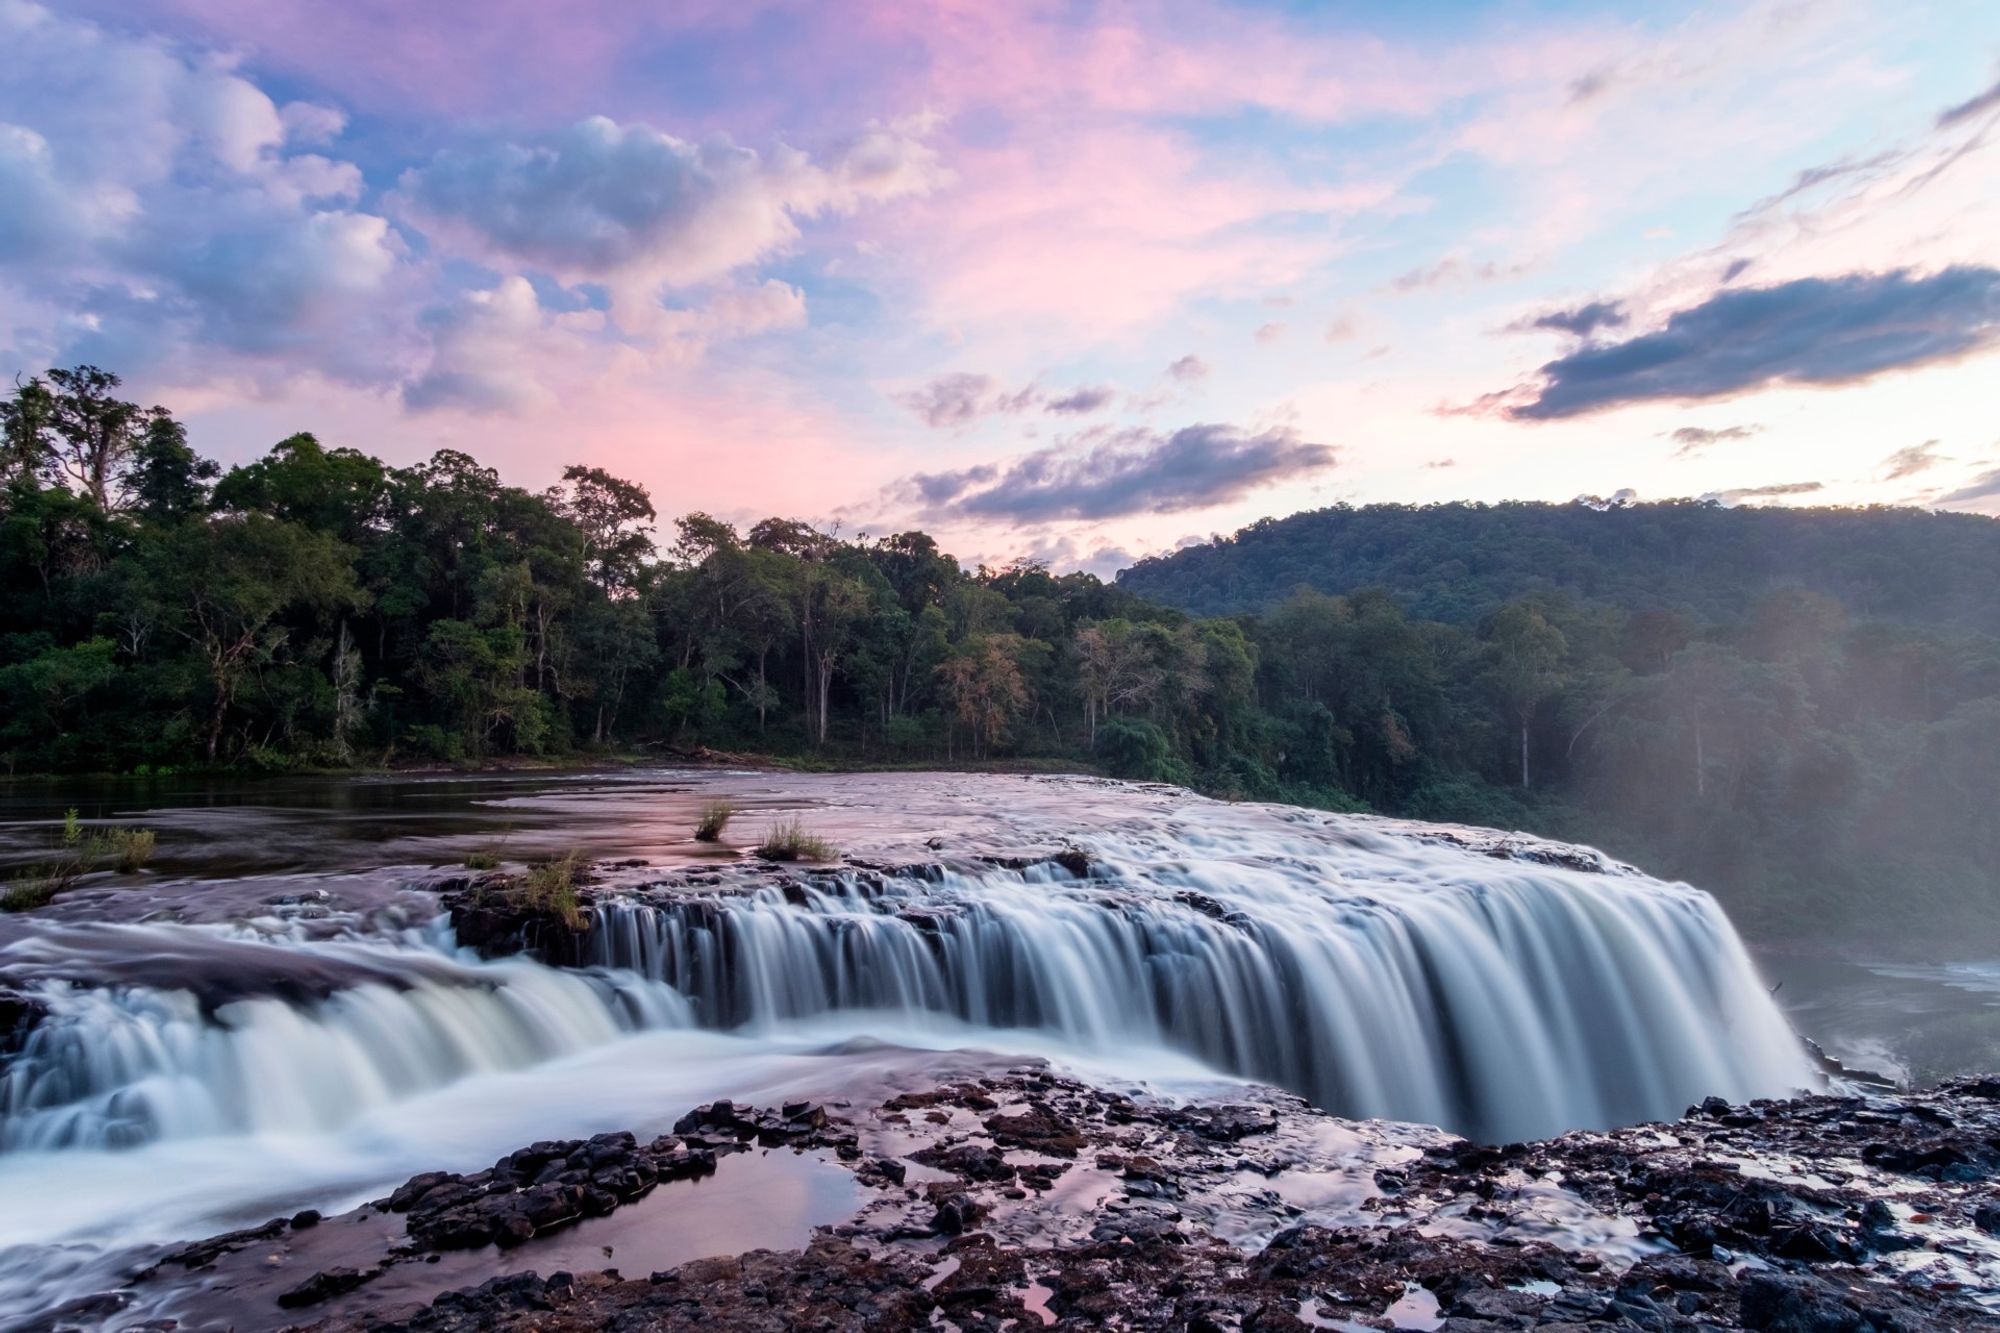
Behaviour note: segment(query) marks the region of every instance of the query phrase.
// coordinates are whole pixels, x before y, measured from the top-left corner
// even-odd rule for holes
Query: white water
[[[1738,1099],[1809,1087],[1815,1076],[1719,909],[1705,894],[1630,874],[1591,874],[1484,855],[1378,822],[1092,787],[1070,806],[1012,786],[1007,839],[1084,845],[1096,862],[1082,881],[1053,866],[815,877],[812,888],[625,897],[599,907],[586,970],[473,958],[441,927],[309,935],[266,919],[234,926],[69,924],[0,949],[15,975],[106,975],[106,957],[165,958],[191,973],[308,977],[320,998],[231,997],[204,1011],[196,982],[81,986],[41,980],[52,1013],[0,1075],[0,1315],[56,1288],[52,1251],[8,1248],[73,1242],[86,1257],[117,1245],[195,1236],[297,1208],[349,1205],[425,1168],[473,1169],[532,1139],[663,1124],[691,1103],[716,1096],[829,1095],[884,1054],[852,1045],[860,1037],[907,1048],[1037,1054],[1129,1078],[1276,1081],[1343,1115],[1409,1118],[1499,1140],[1669,1116],[1710,1093]],[[905,847],[945,818],[887,807]],[[976,806],[985,787],[948,796]]]
[[[441,922],[430,931],[386,940],[309,944],[283,933],[246,947],[365,956],[376,974],[403,975],[401,984],[364,980],[309,1006],[275,998],[234,999],[206,1015],[193,992],[134,986],[96,989],[48,982],[38,992],[51,1011],[0,1073],[0,1153],[130,1146],[153,1139],[335,1132],[376,1110],[476,1075],[516,1070],[607,1043],[634,1031],[688,1026],[690,1009],[677,991],[630,974],[561,972],[524,958],[486,962],[458,952]],[[155,927],[150,932],[161,948],[183,935],[215,935],[196,927]]]
[[[1284,1085],[1343,1115],[1421,1121],[1496,1141],[1673,1116],[1706,1094],[1742,1099],[1810,1086],[1815,1078],[1720,910],[1707,895],[1637,877],[1593,874],[1491,858],[1352,825],[1331,838],[1320,822],[1245,827],[1216,806],[1207,820],[1088,839],[1098,863],[1083,881],[1054,866],[941,874],[930,880],[843,875],[810,889],[600,906],[589,957],[674,984],[707,1025],[770,1032],[802,1017],[857,1008],[1052,1034],[1079,1052],[1108,1052],[1135,1043],[1182,1050],[1226,1071]]]

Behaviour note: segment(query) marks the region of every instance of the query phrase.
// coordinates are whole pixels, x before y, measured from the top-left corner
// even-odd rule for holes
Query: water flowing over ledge
[[[931,826],[953,830],[924,864],[787,873],[738,865],[599,891],[585,933],[551,952],[582,967],[552,967],[529,956],[477,959],[442,925],[381,931],[359,918],[332,939],[298,930],[168,924],[79,927],[31,940],[50,979],[33,991],[48,1012],[0,1069],[0,1153],[125,1146],[161,1139],[335,1131],[398,1103],[486,1075],[523,1070],[644,1032],[698,1027],[768,1044],[813,1019],[854,1035],[1107,1057],[1135,1050],[1174,1052],[1228,1074],[1279,1084],[1340,1115],[1417,1120],[1496,1142],[1668,1117],[1700,1098],[1774,1096],[1814,1085],[1816,1075],[1712,898],[1573,850],[1465,831],[1209,801],[1117,784],[966,779],[942,784],[954,813],[903,812],[895,836],[908,848]],[[140,981],[77,987],[81,958],[116,983],[121,956]],[[1060,858],[991,855],[1033,839],[1080,853]],[[191,976],[186,990],[162,982],[160,956]]]
[[[1279,1083],[1337,1114],[1419,1120],[1495,1141],[1671,1116],[1708,1095],[1739,1100],[1813,1086],[1816,1076],[1714,901],[1694,889],[1657,882],[1591,853],[1492,833],[1201,800],[1175,790],[1080,779],[675,773],[451,788],[426,798],[441,815],[402,821],[364,788],[331,791],[324,806],[193,806],[148,813],[169,831],[158,866],[131,883],[71,891],[45,912],[0,919],[0,1194],[18,1203],[0,1219],[0,1312],[94,1285],[142,1246],[227,1229],[301,1207],[352,1206],[420,1170],[470,1170],[524,1142],[660,1124],[703,1099],[839,1096],[888,1062],[1041,1056],[1101,1085],[1198,1098],[1246,1079]],[[438,870],[502,839],[516,862],[577,849],[604,860],[638,857],[587,889],[585,929],[502,915],[499,935],[444,914]],[[689,839],[698,805],[720,794],[739,806],[731,843],[750,846],[770,822],[801,815],[848,854],[840,867],[779,868]]]
[[[1107,1052],[1133,1045],[1181,1050],[1223,1070],[1287,1087],[1342,1115],[1428,1122],[1494,1142],[1669,1117],[1707,1094],[1742,1099],[1811,1087],[1817,1079],[1721,911],[1709,896],[1631,873],[1603,874],[1487,855],[1447,841],[1330,819],[1296,823],[1242,807],[1208,806],[1144,831],[1083,835],[1089,870],[1080,878],[1058,864],[820,875],[736,893],[652,893],[597,905],[580,956],[599,967],[637,970],[689,997],[697,1023],[755,1032],[834,1012],[882,1013],[904,1024],[932,1016],[991,1030],[1048,1033],[1081,1052]]]

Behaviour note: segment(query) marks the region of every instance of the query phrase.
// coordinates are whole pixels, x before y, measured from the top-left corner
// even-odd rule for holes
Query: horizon
[[[1027,558],[1101,574],[1258,521],[1340,504],[1672,499],[1839,508],[1888,505],[2000,514],[2000,444],[1991,416],[2000,306],[2000,14],[1977,3],[1661,6],[1467,3],[1413,15],[1393,6],[1185,3],[979,7],[682,5],[669,14],[608,0],[558,22],[523,4],[488,13],[365,5],[305,22],[300,5],[90,0],[61,9],[0,0],[0,30],[24,57],[0,72],[0,372],[94,362],[183,417],[203,454],[242,464],[298,429],[401,465],[458,447],[534,491],[577,461],[645,484],[663,515],[703,510],[738,524],[782,513],[858,534],[922,528],[971,566]]]

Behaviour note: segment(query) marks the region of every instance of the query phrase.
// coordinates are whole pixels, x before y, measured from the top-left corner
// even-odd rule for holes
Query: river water
[[[724,1095],[758,1102],[865,1087],[887,1067],[971,1050],[1046,1057],[1094,1077],[1174,1095],[1247,1079],[1278,1083],[1341,1115],[1421,1121],[1496,1140],[1665,1117],[1708,1094],[1738,1099],[1811,1087],[1818,1075],[1726,918],[1707,895],[1570,852],[1390,821],[1210,802],[1175,791],[1090,780],[918,774],[828,777],[650,770],[612,774],[332,780],[29,792],[0,801],[0,859],[12,874],[52,856],[69,804],[86,824],[154,829],[159,849],[142,872],[96,874],[39,913],[0,917],[0,985],[47,1009],[0,1070],[0,1311],[31,1309],[71,1272],[86,1286],[109,1256],[309,1207],[348,1207],[425,1168],[473,1169],[532,1139],[664,1126],[689,1105]],[[570,852],[617,861],[573,968],[460,947],[430,888],[477,852],[513,865]],[[1776,998],[1836,1053],[1894,1063],[1895,995],[1950,996],[1969,1015],[1993,1002],[2000,974],[1809,970],[1790,963]],[[773,821],[794,816],[842,849],[847,865],[777,888],[744,854]],[[691,839],[698,808],[723,796],[739,810],[721,846]],[[818,1219],[809,1190],[783,1214],[792,1227]],[[1085,852],[1088,866],[1048,859],[1065,846]]]

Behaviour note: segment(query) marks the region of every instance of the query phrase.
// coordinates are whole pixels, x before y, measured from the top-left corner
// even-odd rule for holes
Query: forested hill
[[[1417,618],[1471,625],[1511,599],[1556,593],[1627,609],[1679,610],[1705,623],[1734,621],[1773,589],[1797,585],[1833,598],[1858,616],[2000,633],[2000,519],[1899,508],[1730,508],[1694,500],[1600,508],[1586,503],[1533,503],[1341,506],[1260,521],[1224,539],[1141,561],[1118,577],[1121,588],[1196,614],[1215,615],[1267,610],[1302,585],[1333,594],[1379,587]]]

